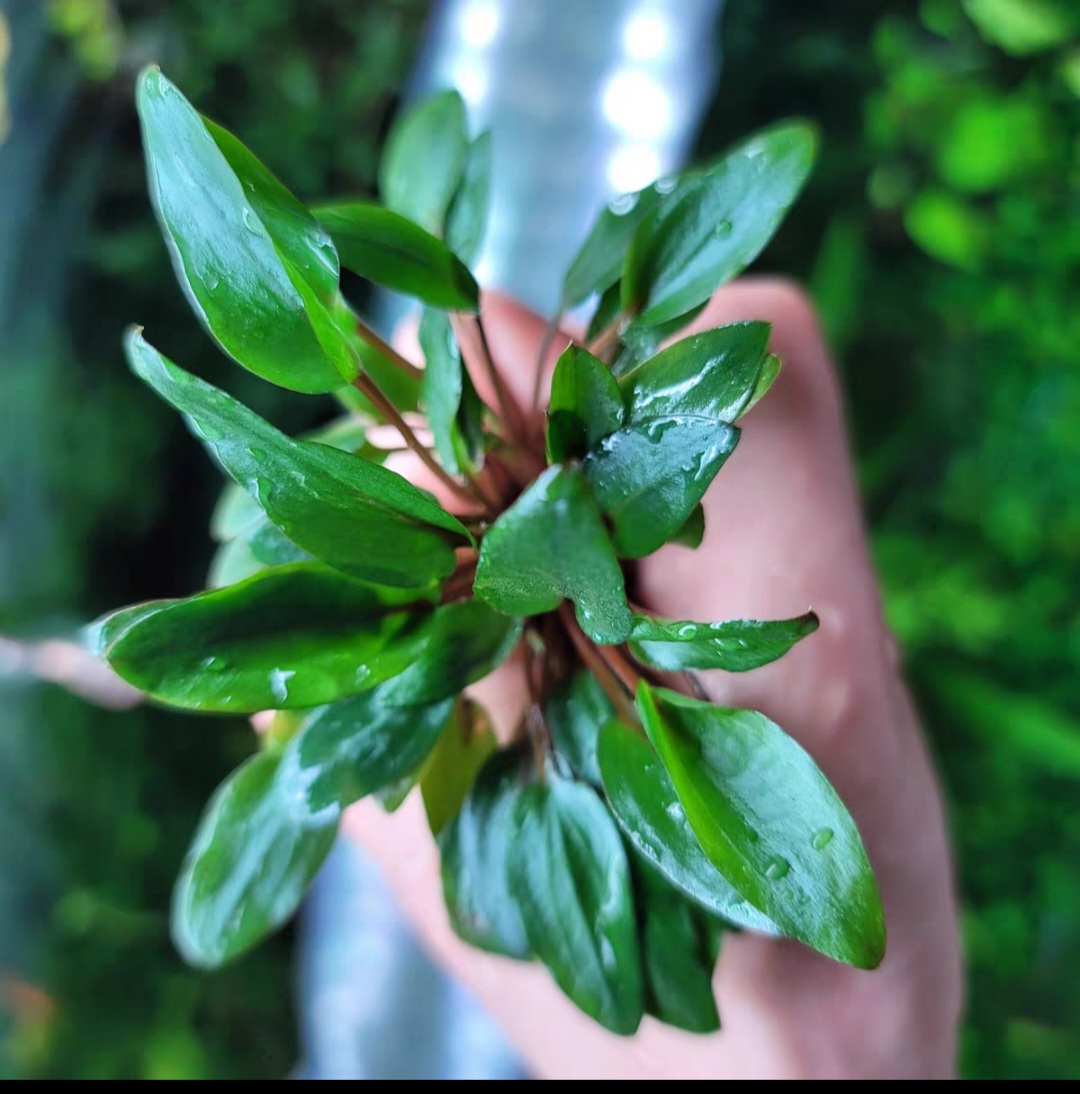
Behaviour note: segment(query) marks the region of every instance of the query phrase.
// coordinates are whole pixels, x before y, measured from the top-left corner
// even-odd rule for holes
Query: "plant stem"
[[[531,400],[531,407],[534,414],[538,411],[543,377],[545,360],[556,335],[562,318],[561,310],[549,320],[541,343],[536,365],[536,369]]]
[[[354,386],[372,402],[401,435],[407,445],[445,486],[459,497],[472,503],[485,504],[475,491],[453,479],[439,464],[428,449],[422,444],[394,406],[369,376],[362,372],[353,382]]]
[[[625,312],[620,311],[611,323],[600,332],[586,347],[588,352],[610,364],[607,356],[618,344],[622,327],[627,317]]]
[[[563,602],[558,610],[564,628],[581,660],[593,673],[621,717],[632,727],[639,725],[636,711],[629,697],[625,684],[609,665],[601,654],[600,648],[592,644],[581,630],[573,614],[573,610],[567,602]]]
[[[526,434],[526,424],[522,410],[506,388],[501,375],[494,362],[482,317],[479,313],[475,318],[483,361],[495,393],[500,415],[509,431],[512,439],[524,439]]]
[[[422,378],[423,370],[414,365],[399,353],[359,317],[355,317],[356,330],[361,339],[376,350],[404,372],[416,379]]]

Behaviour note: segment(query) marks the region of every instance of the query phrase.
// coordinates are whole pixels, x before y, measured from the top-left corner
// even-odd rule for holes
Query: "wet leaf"
[[[550,467],[496,522],[483,539],[475,584],[475,594],[502,613],[522,617],[555,610],[563,599],[574,601],[581,630],[599,643],[623,642],[630,632],[631,618],[626,602],[623,578],[605,528],[580,470],[574,467]]]
[[[547,431],[547,449],[549,462],[557,463],[572,457],[584,457],[597,442],[622,426],[626,413],[619,387],[607,366],[580,346],[570,345],[558,359],[552,382]]]
[[[293,543],[340,570],[380,583],[419,587],[449,575],[456,566],[453,545],[472,539],[461,524],[399,475],[371,462],[329,446],[290,439],[222,391],[185,372],[160,355],[136,331],[129,334],[125,346],[134,372],[185,416],[190,427],[234,479],[259,503],[272,523]]]
[[[326,392],[340,387],[357,375],[358,365],[346,339],[327,311],[328,299],[337,282],[337,256],[330,241],[314,219],[235,137],[205,121],[157,68],[149,68],[140,75],[137,93],[152,201],[168,243],[180,283],[204,327],[224,351],[249,370],[273,382],[301,392]]]
[[[778,726],[760,713],[719,707],[642,684],[637,703],[647,731],[675,787],[689,823],[709,859],[739,893],[790,936],[835,959],[864,968],[877,967],[885,951],[885,925],[876,883],[856,826],[834,790],[806,752]]]
[[[635,657],[645,664],[662,671],[721,669],[732,672],[749,671],[779,659],[801,639],[817,630],[819,622],[813,611],[792,619],[768,622],[739,620],[716,623],[672,622],[636,614],[629,644]]]
[[[303,564],[267,570],[238,584],[179,600],[163,600],[116,611],[96,624],[90,641],[118,675],[155,699],[172,706],[208,712],[252,713],[267,709],[290,709],[310,707],[367,689],[407,668],[426,647],[431,632],[424,624],[431,612],[416,613],[400,590],[380,588],[350,578],[319,565]]]
[[[437,837],[460,812],[480,770],[498,746],[489,717],[478,704],[463,697],[457,701],[452,716],[423,767],[420,782],[429,828]]]
[[[517,801],[508,861],[510,888],[532,949],[551,972],[559,986],[582,1011],[613,1032],[628,1036],[637,1030],[644,1008],[641,964],[628,862],[616,824],[594,790],[549,772],[543,782],[527,786]]]
[[[288,808],[277,781],[279,758],[265,751],[252,758],[230,775],[211,799],[177,881],[172,905],[172,935],[177,948],[190,964],[213,969],[247,951],[294,915],[306,890],[333,845],[337,828],[337,814],[316,823],[304,823]]]
[[[620,557],[640,558],[654,551],[679,532],[701,500],[717,472],[734,449],[740,433],[737,428],[702,417],[658,417],[640,424],[633,424],[606,437],[587,457],[583,466],[597,502],[612,524],[614,548]]]
[[[597,758],[597,744],[600,730],[614,715],[614,707],[592,672],[580,670],[559,682],[552,690],[545,708],[547,723],[560,757],[568,763],[574,776],[599,788],[601,779]]]

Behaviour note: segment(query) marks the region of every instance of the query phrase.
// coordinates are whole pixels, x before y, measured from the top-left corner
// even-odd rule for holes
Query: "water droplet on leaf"
[[[811,841],[811,846],[816,850],[822,850],[830,844],[834,837],[834,832],[828,828],[823,828],[814,835]]]
[[[769,880],[774,881],[778,881],[784,878],[790,872],[790,864],[787,860],[780,857],[774,857],[768,864],[765,871],[765,877]]]

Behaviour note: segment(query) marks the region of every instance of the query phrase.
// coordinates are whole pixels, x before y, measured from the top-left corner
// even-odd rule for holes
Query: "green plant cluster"
[[[740,323],[669,341],[765,247],[808,176],[816,142],[807,126],[788,123],[754,135],[707,167],[654,185],[603,210],[566,276],[564,306],[599,298],[590,349],[569,345],[555,368],[542,436],[507,389],[489,352],[478,286],[466,266],[482,243],[490,186],[490,137],[469,138],[462,98],[449,91],[401,117],[389,137],[379,180],[384,205],[352,199],[305,208],[235,136],[200,115],[157,67],[140,76],[137,94],[151,194],[183,290],[208,334],[247,371],[303,394],[341,393],[352,414],[315,437],[294,441],[230,396],[169,362],[134,329],[125,340],[132,371],[177,410],[242,492],[227,491],[215,524],[227,562],[215,568],[222,586],[187,599],[144,603],[106,615],[91,631],[91,645],[121,677],[157,701],[185,710],[225,713],[278,712],[258,754],[228,776],[209,804],[173,895],[173,938],[189,961],[212,968],[245,952],[291,916],[333,843],[344,808],[373,793],[398,801],[419,784],[440,849],[449,919],[466,941],[511,958],[540,960],[580,1009],[616,1034],[633,1034],[645,1012],[697,1033],[720,1027],[710,984],[721,930],[735,927],[795,938],[838,960],[873,969],[885,951],[884,914],[856,825],[809,756],[765,716],[680,696],[664,673],[750,670],[775,660],[818,626],[813,614],[782,621],[669,622],[630,606],[633,563],[673,540],[694,548],[703,535],[702,496],[740,439],[735,422],[767,392],[779,371],[763,322]],[[421,372],[363,323],[340,292],[341,266],[423,303],[420,337],[429,365]],[[511,741],[497,745],[484,712],[461,693],[512,656],[524,656],[529,702]],[[390,469],[365,431],[389,424],[445,493],[446,507]],[[427,446],[405,418],[420,409],[434,440]]]

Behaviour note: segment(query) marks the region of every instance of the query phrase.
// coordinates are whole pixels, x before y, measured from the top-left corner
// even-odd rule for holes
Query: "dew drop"
[[[676,801],[671,803],[666,807],[666,811],[669,817],[674,821],[681,823],[685,821],[685,814],[683,808],[680,803]]]
[[[697,634],[697,626],[694,624],[683,624],[678,628],[676,633],[679,638],[687,639],[692,638]]]
[[[790,872],[790,864],[787,860],[780,857],[774,857],[768,864],[765,871],[765,877],[769,880],[774,881],[778,881],[784,878]]]
[[[252,212],[249,208],[244,207],[241,214],[243,223],[246,228],[253,233],[258,234],[259,229],[257,221]]]
[[[733,226],[730,220],[725,219],[718,222],[714,229],[714,236],[719,239],[725,239],[731,236],[733,231]]]
[[[269,685],[272,693],[277,701],[283,703],[288,700],[288,682],[295,674],[295,670],[284,670],[276,668],[269,673]]]
[[[811,846],[816,850],[822,850],[828,846],[834,838],[834,834],[832,830],[828,828],[823,828],[813,835],[811,842]]]
[[[227,670],[227,664],[223,659],[213,656],[209,656],[201,662],[200,667],[205,671],[213,673],[221,673]]]

